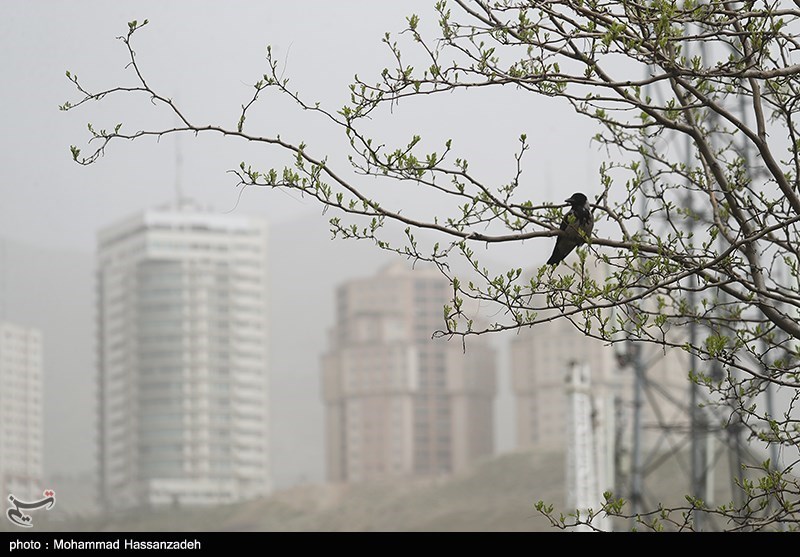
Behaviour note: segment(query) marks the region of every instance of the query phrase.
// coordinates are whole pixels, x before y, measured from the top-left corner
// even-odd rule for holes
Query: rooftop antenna
[[[6,317],[7,282],[7,271],[8,267],[7,260],[6,238],[0,236],[0,321],[3,321]]]
[[[188,200],[184,194],[183,189],[183,163],[182,144],[181,140],[182,134],[178,131],[175,135],[175,167],[174,186],[176,202],[176,207],[181,208]],[[177,129],[181,127],[184,122],[181,122],[176,113],[175,128]]]
[[[174,186],[177,206],[180,207],[185,199],[183,194],[182,185],[183,157],[181,147],[181,136],[179,132],[175,138],[175,169]]]

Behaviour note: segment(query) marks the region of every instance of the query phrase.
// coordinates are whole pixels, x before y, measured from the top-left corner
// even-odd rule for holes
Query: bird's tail
[[[564,256],[558,251],[557,246],[556,246],[553,251],[552,255],[550,257],[547,262],[547,264],[554,265],[556,265],[563,260]]]

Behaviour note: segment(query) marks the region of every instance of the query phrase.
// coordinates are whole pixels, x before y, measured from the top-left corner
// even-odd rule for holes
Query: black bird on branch
[[[558,236],[551,256],[548,260],[547,264],[557,265],[576,247],[585,243],[592,233],[593,227],[593,217],[587,201],[587,197],[582,193],[575,193],[565,201],[572,206],[564,216],[559,229],[564,232]]]

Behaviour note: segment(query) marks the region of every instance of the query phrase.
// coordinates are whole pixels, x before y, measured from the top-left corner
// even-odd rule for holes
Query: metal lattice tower
[[[645,354],[641,343],[631,341],[623,343],[625,349],[617,355],[620,368],[630,368],[634,375],[633,400],[630,422],[630,465],[628,470],[621,470],[617,483],[631,503],[631,510],[634,515],[647,509],[652,509],[657,502],[648,488],[647,478],[668,461],[672,459],[677,460],[682,452],[688,452],[688,463],[679,463],[689,481],[683,489],[707,503],[714,503],[714,484],[715,468],[726,462],[732,477],[730,500],[735,501],[740,498],[740,489],[734,483],[741,480],[742,463],[746,460],[758,460],[744,445],[739,424],[734,420],[726,420],[719,409],[715,411],[708,407],[703,408],[706,401],[703,390],[694,382],[688,385],[687,400],[677,398],[648,376],[648,370],[659,358],[660,354]],[[695,512],[693,518],[693,527],[698,530],[713,530],[719,528],[708,514]],[[702,324],[692,321],[687,328],[688,342],[693,345],[697,342]],[[673,423],[666,417],[671,409],[689,417],[689,427]],[[689,214],[704,217],[693,206],[692,192],[688,191],[682,201]],[[688,304],[693,308],[696,303],[694,289],[697,285],[695,276],[689,278]],[[685,363],[686,369],[697,373],[704,365],[695,357],[689,357]],[[691,143],[687,140],[685,145],[684,162],[688,168],[692,166],[693,158]],[[645,429],[656,432],[648,448],[644,445]],[[645,408],[656,417],[656,423],[645,424],[644,417]],[[646,196],[641,196],[641,216],[647,215]],[[688,232],[693,232],[697,222],[691,217],[686,223]],[[712,367],[708,370],[712,376],[720,371]],[[655,98],[660,96],[657,88],[650,93]],[[700,54],[705,58],[705,46],[700,46]],[[745,145],[743,156],[747,161],[748,155]],[[616,437],[624,438],[619,430]]]

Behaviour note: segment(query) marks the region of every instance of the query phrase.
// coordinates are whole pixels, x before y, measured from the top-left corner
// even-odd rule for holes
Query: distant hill
[[[326,485],[295,487],[278,492],[269,497],[240,504],[211,508],[160,509],[156,511],[82,520],[40,521],[35,529],[49,531],[198,531],[365,532],[369,531],[396,532],[428,531],[447,532],[538,532],[555,530],[533,506],[540,500],[554,504],[557,512],[565,512],[565,456],[564,452],[546,452],[515,452],[488,459],[468,471],[450,478],[435,480],[402,480],[361,485]],[[685,475],[686,454],[674,459],[646,483],[649,504],[661,501],[669,505],[685,505],[683,495],[688,481]],[[730,489],[726,473],[716,475],[719,503],[730,500]]]
[[[406,480],[358,485],[314,485],[293,487],[263,499],[215,508],[174,509],[82,520],[56,520],[56,513],[38,513],[36,530],[71,531],[532,531],[549,529],[547,523],[533,508],[537,499],[562,502],[564,478],[563,469],[564,455],[560,453],[514,453],[487,460],[470,471],[448,479],[430,480]]]

